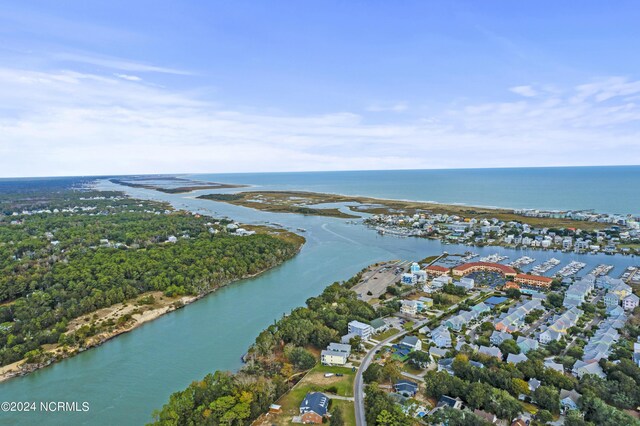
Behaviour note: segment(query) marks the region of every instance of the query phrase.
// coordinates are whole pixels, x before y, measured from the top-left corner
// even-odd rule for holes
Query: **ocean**
[[[516,168],[482,169],[412,170],[318,172],[211,174],[201,174],[187,175],[191,178],[216,182],[255,185],[258,189],[273,190],[295,190],[367,196],[380,198],[438,202],[448,204],[462,204],[489,207],[518,208],[533,208],[549,210],[593,210],[604,213],[640,214],[640,166],[599,166],[593,167]]]

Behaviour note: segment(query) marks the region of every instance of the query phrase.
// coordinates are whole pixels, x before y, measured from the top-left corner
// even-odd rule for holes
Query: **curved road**
[[[408,333],[410,331],[399,331],[399,332],[380,342],[368,351],[357,371],[354,383],[354,401],[356,424],[358,426],[365,426],[367,425],[365,413],[364,400],[364,389],[363,372],[367,369],[374,357],[377,350],[378,350],[392,341]],[[411,331],[419,328],[429,320],[424,320],[415,324]]]

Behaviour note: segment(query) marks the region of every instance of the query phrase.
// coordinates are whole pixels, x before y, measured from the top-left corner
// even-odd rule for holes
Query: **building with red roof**
[[[542,276],[526,274],[517,274],[514,279],[517,284],[536,287],[545,288],[549,288],[553,280],[552,278]]]
[[[484,262],[472,262],[456,266],[457,267],[452,268],[452,272],[454,276],[461,277],[474,272],[483,271],[496,272],[501,274],[507,277],[514,277],[518,274],[516,270],[508,266],[496,263]]]
[[[430,265],[425,268],[425,270],[429,275],[438,276],[444,275],[448,273],[449,269],[445,267],[438,265]]]

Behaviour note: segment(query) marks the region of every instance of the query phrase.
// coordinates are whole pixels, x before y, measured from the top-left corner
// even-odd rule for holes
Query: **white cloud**
[[[532,88],[533,87],[528,85],[525,85],[521,86],[511,87],[509,90],[514,93],[518,94],[525,97],[533,97],[537,95],[537,92]]]
[[[124,74],[114,73],[115,76],[122,79],[132,81],[141,81],[142,79],[140,77],[133,75]]]
[[[546,92],[513,102],[497,102],[440,108],[443,112],[434,116],[403,117],[402,123],[381,124],[371,121],[376,114],[362,115],[346,112],[311,115],[251,113],[221,107],[194,95],[112,75],[100,75],[69,71],[41,72],[0,67],[0,176],[11,176],[195,172],[229,172],[409,168],[480,167],[551,165],[640,164],[640,107],[625,97],[633,94],[638,83],[626,79],[606,80],[550,93]]]

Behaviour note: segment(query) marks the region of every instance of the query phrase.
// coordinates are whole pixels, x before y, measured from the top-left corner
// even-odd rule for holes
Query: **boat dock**
[[[508,259],[508,256],[503,256],[496,253],[494,254],[480,258],[479,261],[482,262],[498,263],[507,259]]]
[[[528,265],[536,261],[535,260],[535,259],[528,256],[523,256],[514,261],[509,263],[508,266],[515,268],[520,268],[523,266]]]
[[[606,275],[612,270],[614,266],[605,264],[600,264],[593,269],[591,273],[592,274],[596,276],[602,276]]]
[[[541,264],[535,267],[531,270],[531,273],[535,275],[541,275],[552,269],[557,266],[561,263],[559,259],[553,258],[552,258]]]
[[[559,276],[567,277],[575,274],[585,267],[586,263],[574,261],[572,261],[557,272],[556,275],[561,275]]]

